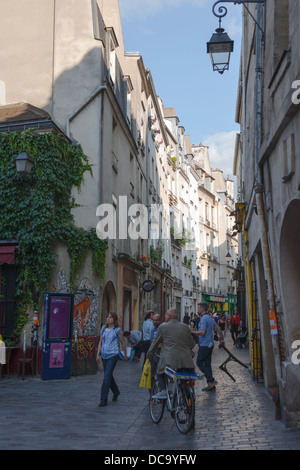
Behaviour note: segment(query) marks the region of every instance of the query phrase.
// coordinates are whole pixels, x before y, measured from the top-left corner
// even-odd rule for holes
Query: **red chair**
[[[35,347],[33,346],[32,346],[26,351],[25,356],[25,368],[27,364],[31,368],[31,372],[33,378],[34,376],[33,367],[34,355],[35,351]],[[20,376],[20,370],[22,370],[23,362],[23,358],[19,358],[18,360],[17,358],[18,374],[16,375]]]

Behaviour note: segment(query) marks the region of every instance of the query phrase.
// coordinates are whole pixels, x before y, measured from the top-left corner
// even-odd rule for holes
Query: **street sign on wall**
[[[149,280],[145,280],[142,287],[145,292],[150,292],[154,289],[154,285],[153,281]]]

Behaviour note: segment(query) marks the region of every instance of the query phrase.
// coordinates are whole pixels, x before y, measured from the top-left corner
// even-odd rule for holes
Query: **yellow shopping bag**
[[[151,388],[151,367],[150,360],[148,359],[146,359],[144,366],[140,383],[139,387],[142,388],[152,389]]]

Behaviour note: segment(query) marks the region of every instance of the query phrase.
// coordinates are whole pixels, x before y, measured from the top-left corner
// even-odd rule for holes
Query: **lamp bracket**
[[[219,0],[214,3],[212,7],[212,11],[214,15],[215,16],[219,18],[219,27],[221,27],[221,19],[227,15],[228,11],[226,7],[227,6],[222,5],[218,7],[218,10],[216,10],[217,7],[221,2],[222,4],[227,3],[233,3],[234,5],[238,4],[242,4],[263,34],[264,36],[264,32],[261,27],[258,23],[255,18],[250,11],[247,6],[246,3],[250,3],[263,4],[267,1],[265,0]]]

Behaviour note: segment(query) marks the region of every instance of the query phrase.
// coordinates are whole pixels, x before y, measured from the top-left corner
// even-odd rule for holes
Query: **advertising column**
[[[66,294],[46,293],[44,299],[44,313],[43,336],[43,350],[41,378],[44,380],[63,379],[69,379],[71,374],[71,358],[72,336],[73,322],[74,298],[74,294]]]

